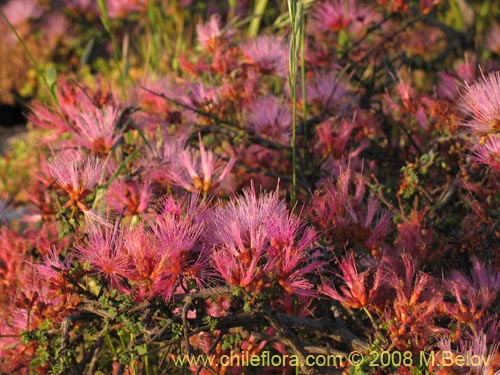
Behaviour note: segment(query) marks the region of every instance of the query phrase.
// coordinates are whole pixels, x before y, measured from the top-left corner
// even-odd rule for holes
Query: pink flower
[[[391,217],[388,211],[380,209],[376,198],[370,198],[366,205],[364,200],[365,190],[365,184],[361,175],[354,176],[349,166],[344,166],[336,182],[329,180],[325,181],[315,193],[310,204],[309,215],[313,221],[324,231],[324,235],[335,240],[338,245],[343,247],[347,243],[365,246],[367,250],[377,251],[383,244],[391,223]]]
[[[390,268],[385,270],[388,274],[387,282],[396,292],[391,308],[387,308],[383,318],[389,323],[389,330],[393,344],[396,348],[401,349],[410,347],[421,348],[426,347],[429,337],[435,337],[436,333],[441,333],[445,330],[435,326],[433,320],[436,316],[443,298],[443,294],[440,286],[432,276],[426,273],[418,272],[414,260],[408,255],[401,256],[402,264],[387,264]]]
[[[313,12],[314,27],[319,32],[347,30],[351,32],[357,33],[363,30],[370,23],[378,21],[381,17],[371,7],[358,5],[355,0],[334,0],[330,1],[325,1],[314,3]]]
[[[496,137],[489,137],[486,141],[484,145],[478,146],[474,151],[473,159],[477,162],[490,166],[492,170],[496,172],[500,171],[500,138]]]
[[[95,158],[88,157],[81,159],[76,158],[76,156],[71,157],[65,153],[61,153],[48,161],[48,166],[52,176],[62,189],[68,193],[70,200],[67,204],[68,207],[73,204],[77,205],[82,209],[88,209],[84,205],[82,201],[93,189],[98,182],[103,170],[103,166],[101,161]]]
[[[404,217],[401,222],[397,225],[398,236],[396,240],[396,246],[401,253],[407,253],[412,255],[415,259],[427,261],[431,259],[435,259],[442,255],[441,251],[436,252],[431,245],[435,238],[435,231],[431,228],[426,228],[426,218],[428,211],[424,209],[424,210],[413,209],[410,213],[408,217]]]
[[[84,262],[88,262],[97,272],[105,277],[109,282],[111,287],[119,290],[126,291],[122,279],[130,274],[131,268],[129,263],[129,259],[125,244],[126,238],[123,233],[118,229],[118,221],[114,227],[102,227],[93,223],[89,224],[87,230],[88,238],[86,243],[78,245],[75,248],[78,258]]]
[[[107,10],[109,17],[114,19],[119,18],[124,18],[131,13],[144,11],[146,8],[146,4],[147,0],[107,0],[106,3]]]
[[[9,289],[18,285],[18,281],[24,270],[26,265],[25,260],[28,249],[28,244],[26,239],[7,227],[2,225],[0,229],[0,303],[3,303],[6,298],[8,299],[8,291]]]
[[[445,303],[445,307],[449,314],[460,322],[470,324],[475,322],[480,319],[491,304],[496,298],[500,289],[500,272],[496,272],[489,269],[482,263],[478,259],[474,257],[472,261],[473,266],[471,278],[466,277],[461,271],[454,270],[445,282],[448,290],[457,301]]]
[[[228,174],[236,161],[232,156],[226,164],[210,150],[206,150],[200,135],[199,136],[199,151],[195,151],[188,147],[180,153],[179,160],[181,168],[175,170],[173,168],[169,170],[169,174],[170,179],[174,184],[182,187],[188,191],[200,191],[204,193],[211,191],[216,191],[220,184]]]
[[[261,72],[265,74],[275,74],[281,77],[287,77],[288,61],[288,48],[281,37],[269,36],[259,36],[249,42],[245,43],[242,47],[243,52],[254,64],[258,66]]]
[[[47,108],[40,103],[36,103],[31,107],[32,113],[28,116],[29,120],[37,126],[50,129],[54,129],[58,134],[68,132],[76,133],[75,123],[83,113],[94,113],[96,109],[105,106],[117,107],[116,100],[111,93],[107,93],[99,88],[93,92],[88,88],[62,80],[64,81],[58,82],[57,92],[57,96],[60,107],[60,111],[52,110]]]
[[[169,301],[176,293],[185,293],[195,285],[200,288],[205,285],[212,276],[213,272],[208,266],[209,258],[208,249],[201,241],[205,226],[203,216],[204,204],[199,205],[195,196],[185,201],[177,201],[170,195],[160,201],[157,214],[146,217],[146,221],[127,234],[126,246],[131,268],[129,275],[129,279],[133,288],[133,293],[140,298],[152,298],[160,296]]]
[[[43,11],[37,0],[12,0],[2,7],[2,11],[10,22],[14,27],[18,27],[25,22],[39,17],[42,15]]]
[[[205,50],[209,51],[213,51],[217,45],[220,37],[222,34],[220,26],[221,18],[219,14],[213,14],[207,22],[203,24],[198,24],[196,27],[197,32],[198,40],[200,44]]]
[[[143,214],[150,205],[153,197],[151,184],[149,181],[145,182],[140,182],[136,181],[126,182],[118,180],[114,182],[107,191],[107,201],[111,208],[118,212],[124,212],[125,215],[130,215],[130,216]]]
[[[465,89],[461,96],[460,107],[463,112],[469,119],[463,123],[473,135],[484,136],[500,132],[500,72],[497,71],[484,76],[478,80],[471,84],[465,83]]]
[[[136,294],[142,298],[152,298],[160,296],[167,300],[171,299],[173,295],[179,292],[186,292],[192,287],[191,282],[201,288],[211,276],[212,272],[208,266],[209,257],[207,253],[207,249],[201,242],[201,237],[204,227],[204,223],[196,218],[197,213],[181,210],[179,205],[176,210],[165,211],[152,217],[153,224],[149,227],[140,224],[127,238],[127,252],[131,260],[132,269],[130,275]],[[174,205],[171,198],[164,200],[163,206],[169,206]]]
[[[117,122],[120,116],[120,111],[118,108],[110,106],[106,106],[102,108],[96,108],[90,112],[82,112],[75,121],[75,127],[77,131],[75,138],[85,147],[100,155],[104,155],[108,153],[121,136],[117,128]]]
[[[273,96],[270,96],[257,99],[251,104],[248,110],[248,114],[249,128],[253,130],[259,135],[270,139],[284,145],[288,145],[291,134],[291,122],[292,118],[289,106]]]
[[[187,138],[183,136],[179,137],[170,136],[163,132],[162,137],[162,142],[152,142],[152,148],[145,148],[144,153],[145,157],[139,160],[140,165],[145,171],[147,177],[154,181],[165,183],[172,183],[170,176],[181,173],[182,168],[179,162],[179,156],[183,150]]]
[[[60,114],[49,109],[45,106],[40,103],[35,102],[30,108],[31,112],[28,116],[29,121],[35,125],[43,128],[56,130],[56,134],[65,133],[73,130],[66,120],[60,116]]]
[[[460,340],[459,345],[459,349],[457,354],[461,354],[463,357],[470,358],[480,358],[483,360],[477,361],[471,361],[470,365],[470,374],[477,375],[500,375],[500,369],[498,366],[500,343],[498,342],[489,343],[485,334],[481,332],[477,332],[473,337],[471,341]]]
[[[220,102],[219,95],[219,89],[211,86],[209,88],[201,83],[197,83],[192,85],[190,89],[189,96],[188,100],[184,99],[183,101],[188,105],[192,104],[197,107],[198,107],[207,112],[211,112],[218,106]]]
[[[86,220],[95,221],[103,225],[109,225],[106,221],[90,209],[84,201],[87,196],[91,193],[98,182],[103,171],[104,167],[101,161],[96,158],[86,157],[82,157],[77,154],[72,154],[69,152],[62,152],[48,161],[48,167],[52,176],[61,188],[66,191],[70,199],[64,206],[66,207],[76,206],[84,215]]]
[[[258,290],[276,283],[282,287],[287,293],[312,294],[312,284],[305,279],[305,275],[316,270],[321,265],[318,261],[306,266],[307,248],[314,240],[314,234],[311,229],[304,229],[300,219],[289,213],[284,203],[280,201],[277,193],[262,194],[258,198],[253,188],[244,191],[243,196],[233,198],[227,205],[216,210],[211,218],[213,226],[207,234],[207,240],[214,245],[213,259],[215,268],[229,284],[251,290]]]
[[[339,292],[334,284],[327,284],[324,280],[319,292],[339,301],[348,308],[353,308],[357,309],[366,307],[372,304],[376,295],[379,291],[380,287],[385,283],[383,276],[382,268],[379,266],[376,271],[369,269],[362,272],[358,272],[354,255],[350,253],[343,257],[339,264],[339,267],[342,274],[337,275],[344,281],[345,286],[341,286]]]
[[[356,128],[355,124],[348,120],[343,118],[340,120],[330,118],[317,125],[316,130],[317,140],[313,145],[315,151],[315,155],[320,158],[326,158],[331,155],[334,158],[342,158],[346,153],[348,144],[352,133]]]
[[[56,246],[51,246],[47,251],[43,259],[43,262],[35,265],[39,277],[44,280],[47,285],[50,285],[51,289],[65,292],[68,288],[67,281],[61,275],[70,271],[72,256],[68,257],[65,262],[61,261]]]
[[[153,281],[153,290],[155,294],[160,295],[167,300],[171,299],[178,287],[184,288],[184,292],[188,290],[188,281],[191,280],[195,281],[198,287],[202,287],[210,274],[208,270],[208,256],[206,247],[202,246],[200,242],[204,227],[202,222],[195,222],[192,217],[188,216],[179,217],[167,214],[167,215],[158,216],[157,224],[152,227],[157,243],[156,263],[149,278]]]
[[[398,81],[395,87],[394,94],[399,100],[395,102],[387,92],[385,95],[385,97],[388,104],[390,110],[396,110],[403,113],[415,113],[417,109],[417,97],[413,85],[412,79],[404,76],[398,73]]]
[[[312,103],[313,105],[318,107],[320,111],[325,111],[336,108],[342,108],[349,103],[350,97],[343,79],[331,73],[319,73],[312,78],[307,80],[306,85],[306,99],[308,103]]]

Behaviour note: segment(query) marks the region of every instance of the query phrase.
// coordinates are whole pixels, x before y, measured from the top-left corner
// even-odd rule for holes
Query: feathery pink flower
[[[131,268],[129,262],[129,258],[125,244],[126,242],[126,237],[120,230],[117,223],[112,227],[103,227],[93,223],[89,224],[87,229],[88,239],[84,244],[77,245],[75,249],[79,259],[90,264],[92,268],[105,277],[109,282],[111,287],[126,292],[127,290],[124,285],[122,279],[127,277],[131,273]]]
[[[472,324],[481,318],[486,310],[496,298],[500,290],[500,272],[493,271],[488,268],[475,257],[471,260],[473,265],[471,278],[466,277],[461,271],[453,270],[450,276],[445,282],[447,289],[456,300],[456,302],[445,303],[445,307],[449,314],[462,323]]]
[[[64,207],[76,206],[84,215],[86,221],[95,221],[109,227],[109,223],[89,208],[84,200],[93,190],[97,184],[104,169],[102,162],[98,159],[94,157],[82,157],[77,154],[72,154],[69,152],[62,152],[48,161],[48,167],[52,176],[61,188],[66,191],[70,198]]]
[[[499,351],[500,347],[500,343],[498,342],[489,343],[485,334],[481,332],[479,332],[474,335],[470,341],[460,340],[457,354],[461,354],[462,357],[471,358],[480,358],[480,361],[471,361],[469,374],[476,375],[500,375],[500,369],[498,366],[498,362],[500,359],[500,355]]]
[[[216,191],[220,184],[229,173],[236,161],[233,156],[226,164],[211,151],[206,149],[199,134],[199,150],[195,151],[188,147],[180,153],[179,160],[181,168],[170,168],[169,173],[170,180],[175,184],[182,187],[188,191],[200,191],[204,193],[211,191]]]
[[[363,245],[369,250],[377,251],[383,244],[391,223],[391,216],[388,212],[379,208],[376,198],[369,198],[366,206],[364,201],[365,187],[362,175],[353,176],[351,168],[343,166],[336,182],[329,180],[322,184],[313,197],[309,209],[309,215],[314,222],[325,231],[324,235],[331,236],[340,246],[344,246],[347,242],[354,244]]]
[[[203,246],[200,242],[204,225],[202,221],[196,221],[192,215],[179,215],[165,213],[157,215],[156,224],[151,228],[156,242],[154,258],[155,262],[149,277],[152,282],[154,295],[160,295],[168,301],[179,288],[188,289],[188,281],[194,280],[200,288],[209,277],[207,248]]]
[[[324,1],[315,3],[313,7],[313,26],[318,32],[333,31],[347,30],[351,32],[358,33],[372,23],[380,20],[381,16],[375,12],[374,8],[357,4],[356,0],[334,0],[332,1]]]
[[[212,277],[213,271],[208,266],[209,258],[208,249],[201,241],[204,228],[203,212],[204,206],[196,205],[197,201],[195,196],[183,202],[176,201],[171,195],[162,199],[159,204],[158,213],[147,216],[145,222],[132,230],[127,236],[126,246],[131,268],[129,275],[134,294],[138,297],[144,299],[159,297],[169,300],[177,293],[184,293],[193,287],[193,283],[200,288]]]
[[[488,135],[495,134],[500,132],[500,71],[490,73],[486,76],[483,74],[481,78],[471,84],[466,82],[461,98],[460,107],[463,112],[468,118],[463,124],[474,135],[483,137]]]
[[[305,279],[306,274],[314,272],[321,264],[317,261],[309,265],[304,265],[307,254],[307,248],[314,239],[314,234],[311,229],[304,228],[299,218],[288,212],[284,203],[280,201],[277,192],[257,196],[253,188],[244,191],[243,196],[233,198],[227,205],[218,209],[213,213],[212,222],[213,227],[207,239],[214,247],[213,259],[215,268],[229,284],[251,290],[258,290],[275,283],[281,286],[287,293],[312,294],[312,284]]]
[[[500,171],[500,137],[489,137],[484,144],[476,147],[473,154],[472,158],[477,162],[490,166],[492,170],[496,172]]]
[[[110,18],[124,18],[130,14],[130,13],[137,12],[145,11],[146,7],[147,0],[107,0],[106,3],[107,10]]]
[[[43,11],[42,7],[39,5],[37,0],[10,0],[7,4],[2,7],[3,12],[7,18],[14,27],[18,27],[25,22],[39,17],[42,15]]]
[[[286,77],[288,66],[288,49],[282,38],[274,36],[259,36],[246,43],[242,47],[242,51],[250,60],[252,62],[259,67],[260,71],[265,74],[275,74],[281,77]]]
[[[342,108],[349,103],[350,97],[344,81],[341,77],[331,73],[320,73],[315,75],[313,79],[308,79],[306,83],[306,98],[308,102],[318,107],[321,112],[335,108],[337,109]]]
[[[35,265],[36,271],[39,277],[45,281],[45,284],[49,285],[51,289],[61,291],[61,293],[65,293],[68,288],[68,283],[62,275],[70,271],[72,258],[70,255],[64,263],[59,257],[59,253],[56,246],[50,246],[45,255],[42,263]]]
[[[103,170],[103,166],[101,161],[95,158],[87,157],[80,160],[75,156],[70,157],[63,152],[48,161],[48,166],[52,176],[62,189],[68,193],[70,200],[67,204],[68,207],[74,204],[83,210],[88,209],[82,201],[93,189],[97,184]]]
[[[386,281],[383,276],[382,268],[379,265],[376,270],[368,269],[360,273],[357,268],[355,257],[351,252],[340,260],[339,267],[341,272],[338,276],[344,281],[345,285],[340,287],[340,293],[337,289],[334,284],[328,284],[324,281],[320,288],[321,293],[341,302],[345,307],[358,309],[367,307],[372,304],[377,294]]]
[[[94,111],[81,113],[75,120],[75,127],[77,131],[75,138],[85,147],[100,155],[104,155],[108,153],[121,136],[118,131],[117,124],[120,114],[119,108],[109,106],[105,106],[102,108],[95,108]]]
[[[248,114],[249,128],[253,130],[259,135],[280,143],[285,145],[289,145],[289,140],[291,136],[291,125],[292,115],[289,106],[285,105],[274,96],[269,96],[257,99],[251,104],[248,110]]]
[[[217,45],[219,39],[221,35],[221,26],[220,28],[221,18],[219,14],[213,14],[207,22],[203,24],[198,24],[196,27],[197,32],[198,40],[200,44],[205,50],[209,51],[213,51]]]
[[[398,266],[390,264],[391,268],[387,269],[388,274],[387,283],[396,293],[391,308],[387,308],[383,318],[389,323],[389,330],[393,344],[397,349],[401,350],[412,347],[424,349],[430,337],[435,337],[436,334],[445,332],[445,330],[433,324],[434,319],[443,300],[443,293],[440,286],[432,276],[426,273],[418,272],[415,262],[410,256],[401,256],[402,264]]]
[[[118,212],[122,212],[124,209],[124,215],[130,216],[143,214],[151,204],[153,197],[151,182],[150,181],[142,182],[134,181],[128,182],[117,180],[111,185],[107,191],[107,200],[109,207]]]

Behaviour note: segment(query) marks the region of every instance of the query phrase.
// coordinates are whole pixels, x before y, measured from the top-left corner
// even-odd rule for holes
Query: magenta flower
[[[180,186],[189,191],[200,191],[204,193],[217,190],[221,183],[229,173],[236,161],[232,156],[226,164],[211,151],[206,149],[200,135],[199,138],[199,151],[195,151],[188,147],[180,153],[179,160],[181,168],[173,168],[169,169],[169,177],[173,184]]]
[[[28,116],[29,121],[35,125],[47,129],[51,129],[55,130],[57,134],[60,134],[68,132],[72,130],[72,127],[67,123],[69,122],[58,113],[51,110],[40,103],[36,102],[30,106],[30,113]]]
[[[363,245],[368,249],[376,252],[383,244],[391,224],[391,217],[389,213],[379,207],[377,199],[371,197],[365,205],[365,185],[362,175],[354,176],[349,166],[344,166],[335,184],[332,180],[325,181],[316,192],[312,199],[309,210],[310,217],[317,225],[325,231],[324,235],[332,238],[340,246],[344,246],[347,242],[352,244]]]
[[[37,0],[10,0],[7,4],[2,7],[3,12],[7,18],[14,27],[18,27],[25,22],[39,17],[42,15],[43,11],[42,7],[39,5]]]
[[[179,162],[179,156],[183,150],[187,138],[183,136],[179,137],[168,136],[167,134],[162,134],[162,142],[153,143],[153,149],[145,148],[144,153],[145,157],[139,160],[140,165],[145,171],[147,177],[153,181],[160,182],[166,184],[172,183],[170,176],[181,174],[182,168]]]
[[[500,343],[498,342],[489,343],[487,337],[482,331],[474,334],[471,340],[460,340],[458,349],[456,352],[466,358],[480,358],[483,360],[477,361],[471,361],[470,365],[470,372],[467,374],[478,375],[500,375],[500,368],[498,367]],[[450,349],[451,345],[445,342],[444,347]]]
[[[60,107],[60,111],[50,110],[39,103],[35,103],[32,107],[32,112],[29,116],[29,120],[37,126],[56,130],[58,134],[67,132],[76,133],[77,129],[74,123],[79,120],[82,113],[94,113],[96,109],[105,106],[117,107],[115,98],[112,93],[106,92],[99,88],[93,92],[89,89],[85,87],[73,84],[67,81],[62,81],[58,83],[57,92],[57,96]]]
[[[88,239],[84,244],[80,244],[75,247],[77,257],[84,262],[88,262],[90,266],[109,281],[111,287],[126,292],[127,290],[124,285],[123,280],[131,273],[131,267],[129,263],[129,258],[125,244],[126,240],[126,236],[118,229],[118,222],[112,227],[103,227],[93,223],[89,224],[87,230]]]
[[[463,124],[474,135],[482,137],[500,132],[500,72],[497,71],[484,76],[478,80],[471,84],[465,83],[465,89],[461,96],[460,108],[468,118]]]
[[[120,116],[120,112],[119,108],[108,106],[101,108],[95,108],[94,111],[81,113],[79,117],[75,121],[75,127],[77,131],[75,138],[85,147],[100,155],[104,155],[108,153],[121,136],[117,128],[117,122]]]
[[[66,191],[70,199],[64,207],[76,206],[84,215],[86,220],[96,221],[104,225],[109,225],[106,221],[90,209],[86,204],[84,200],[93,190],[97,184],[104,169],[102,162],[96,158],[86,157],[83,158],[77,154],[72,154],[69,152],[62,152],[48,161],[48,167],[52,176],[61,188]]]
[[[67,282],[62,276],[62,274],[70,271],[71,267],[71,256],[67,258],[65,262],[61,261],[59,257],[59,253],[56,246],[50,246],[46,253],[44,257],[43,263],[37,264],[35,265],[38,275],[44,280],[46,284],[50,285],[52,289],[56,290],[57,289],[66,290],[68,287]]]
[[[313,12],[314,28],[319,32],[347,30],[351,32],[357,33],[363,30],[370,23],[378,21],[381,17],[371,7],[358,5],[355,0],[334,0],[332,1],[325,1],[319,2],[314,5]]]
[[[215,226],[212,232],[211,242],[215,245],[213,256],[214,265],[217,270],[229,284],[244,288],[257,287],[258,283],[262,278],[262,273],[270,269],[271,265],[264,261],[264,255],[267,239],[263,223],[266,215],[270,217],[279,211],[277,202],[265,198],[259,201],[253,191],[246,191],[244,197],[235,198],[227,206],[216,211],[213,221]]]
[[[481,318],[487,309],[497,297],[500,289],[500,272],[493,271],[488,268],[475,257],[472,260],[473,267],[471,278],[466,277],[461,271],[454,270],[445,282],[447,288],[456,301],[445,303],[445,309],[449,314],[462,323],[472,324]]]
[[[197,32],[198,40],[200,44],[205,50],[209,51],[213,51],[217,45],[219,39],[222,34],[220,24],[221,20],[220,15],[213,14],[207,22],[203,24],[198,24],[196,27]]]
[[[151,204],[153,197],[151,182],[142,182],[134,181],[128,182],[117,180],[109,188],[107,192],[107,201],[110,207],[117,212],[124,212],[124,215],[130,216],[143,214]]]
[[[496,172],[500,171],[500,138],[496,137],[489,137],[483,145],[479,145],[474,151],[473,158],[476,162],[490,166],[492,170]]]
[[[306,98],[308,102],[318,107],[322,112],[333,108],[341,108],[349,103],[350,97],[343,79],[331,73],[322,73],[317,75],[312,79],[308,79],[306,83]]]
[[[210,86],[206,86],[201,83],[196,83],[191,86],[189,92],[189,98],[183,98],[183,102],[188,105],[192,105],[198,107],[207,112],[211,112],[217,107],[219,106],[220,101],[219,97],[220,93],[219,94],[220,89],[216,87]]]
[[[152,227],[156,243],[156,253],[154,256],[155,263],[153,268],[149,277],[153,284],[153,294],[160,295],[168,301],[180,287],[184,292],[188,290],[188,281],[194,280],[199,288],[205,283],[210,274],[208,270],[208,255],[205,248],[200,243],[202,232],[204,227],[202,222],[197,222],[190,215],[180,216],[169,214],[165,214],[157,216],[157,224]]]
[[[176,201],[171,195],[160,200],[158,209],[159,213],[146,217],[146,221],[127,234],[126,246],[131,268],[128,277],[133,288],[133,293],[140,299],[159,297],[170,300],[174,294],[187,292],[195,285],[200,288],[205,285],[212,276],[213,272],[208,266],[209,258],[208,249],[201,241],[202,234],[204,229],[204,221],[202,217],[204,205],[197,205],[195,197],[183,202]]]
[[[208,242],[213,244],[214,248],[213,258],[214,266],[220,274],[229,284],[251,290],[259,290],[277,283],[288,293],[312,294],[312,284],[305,279],[305,275],[316,270],[321,265],[318,261],[308,265],[304,265],[307,254],[307,247],[313,242],[314,234],[311,229],[305,229],[300,220],[288,212],[284,203],[280,201],[277,192],[264,194],[258,197],[253,189],[244,190],[244,196],[233,198],[225,207],[221,207],[214,212],[212,219],[213,227],[207,235]]]
[[[82,200],[90,193],[98,182],[103,169],[103,165],[99,159],[87,157],[79,160],[76,156],[71,157],[65,153],[61,153],[48,161],[48,166],[52,176],[62,189],[68,193],[70,200],[65,206],[77,205],[82,209],[87,209],[83,204]]]
[[[337,275],[344,281],[345,285],[340,287],[340,293],[337,289],[334,284],[327,284],[324,280],[319,292],[341,302],[346,308],[356,308],[354,309],[364,308],[371,305],[380,289],[386,281],[384,277],[384,273],[380,265],[376,270],[368,269],[360,273],[357,268],[355,257],[351,252],[340,260],[339,266],[341,273]]]
[[[146,0],[107,0],[106,3],[107,10],[110,18],[124,18],[130,14],[130,13],[144,11],[146,8]]]
[[[388,273],[387,284],[395,290],[395,295],[390,308],[386,308],[383,316],[385,321],[389,323],[389,330],[393,345],[400,350],[410,347],[425,348],[430,337],[434,337],[438,334],[447,331],[433,324],[443,299],[443,293],[440,286],[430,274],[418,272],[415,262],[410,256],[402,255],[400,264],[389,260],[388,264],[389,268],[384,270]]]
[[[257,66],[263,74],[275,74],[281,77],[287,77],[288,59],[288,49],[282,38],[271,36],[259,36],[249,42],[245,43],[242,47],[242,51],[246,57]]]
[[[259,135],[270,139],[284,145],[288,145],[291,134],[291,124],[292,116],[291,111],[288,106],[283,103],[273,96],[256,99],[249,107],[248,112],[249,128],[253,130]]]

